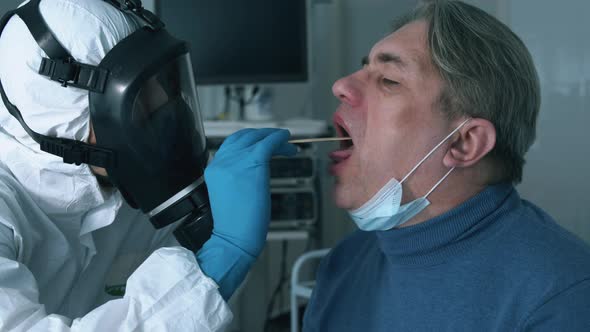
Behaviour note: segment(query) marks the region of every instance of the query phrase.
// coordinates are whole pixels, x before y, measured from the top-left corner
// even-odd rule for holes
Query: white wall
[[[155,4],[156,0],[142,0],[143,7],[151,11],[154,11],[155,7]]]
[[[7,11],[14,9],[22,2],[25,0],[1,0],[0,3],[0,15],[4,15]]]
[[[508,24],[523,40],[531,52],[540,77],[542,93],[542,104],[538,125],[538,134],[536,143],[528,154],[523,183],[519,188],[523,196],[538,204],[556,218],[559,223],[586,240],[590,241],[590,147],[590,52],[590,19],[590,1],[582,0],[555,1],[549,0],[520,0],[507,2],[508,16]]]
[[[590,132],[588,128],[590,121],[590,44],[588,36],[590,32],[590,22],[588,18],[590,11],[590,1],[582,0],[555,1],[549,0],[469,0],[469,2],[493,14],[509,26],[523,41],[531,53],[540,78],[542,103],[538,121],[536,141],[527,155],[523,182],[517,187],[522,197],[540,206],[557,220],[563,226],[586,241],[590,243],[590,199],[588,193],[590,186],[590,177],[587,173],[590,168]]]

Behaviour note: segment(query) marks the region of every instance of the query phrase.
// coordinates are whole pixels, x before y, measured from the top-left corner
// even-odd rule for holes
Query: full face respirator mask
[[[171,36],[164,28],[164,24],[153,14],[143,8],[140,0],[103,0],[136,18],[145,25],[121,41],[109,51],[97,66],[77,62],[57,40],[41,16],[39,9],[39,0],[32,1],[6,14],[0,22],[0,33],[13,15],[17,15],[24,21],[32,35],[48,57],[42,59],[38,73],[63,86],[89,90],[90,119],[96,136],[96,146],[79,141],[43,135],[32,130],[25,122],[18,108],[9,101],[1,82],[0,90],[5,106],[34,140],[40,144],[41,150],[63,158],[63,162],[78,165],[82,163],[106,169],[109,182],[117,188],[130,206],[140,209],[148,215],[155,229],[178,223],[174,234],[181,245],[193,251],[198,250],[212,233],[213,223],[207,190],[203,177],[208,155],[189,51],[187,43]]]

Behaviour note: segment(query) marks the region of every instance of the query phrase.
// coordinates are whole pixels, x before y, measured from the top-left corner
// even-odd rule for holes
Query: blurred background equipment
[[[166,23],[167,30],[178,38],[187,41],[193,45],[192,50],[193,61],[197,84],[244,84],[278,82],[303,81],[307,80],[307,23],[306,1],[251,0],[247,1],[223,0],[176,0],[174,1],[160,1],[157,5],[157,13]]]
[[[192,58],[197,84],[205,85],[218,84],[226,85],[226,102],[233,99],[238,101],[239,109],[238,120],[246,120],[246,106],[255,101],[259,104],[250,113],[250,119],[269,119],[268,113],[258,109],[269,104],[271,95],[268,90],[260,90],[256,84],[249,97],[245,84],[255,84],[277,82],[302,82],[308,80],[307,4],[306,0],[294,1],[255,0],[244,1],[224,0],[211,1],[206,0],[177,0],[157,2],[157,14],[166,22],[168,30],[179,38],[192,44]]]

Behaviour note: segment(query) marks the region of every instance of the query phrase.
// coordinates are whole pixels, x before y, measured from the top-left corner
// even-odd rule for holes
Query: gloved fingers
[[[285,155],[289,156],[294,155],[297,151],[297,147],[294,145],[287,142],[290,137],[290,132],[284,129],[280,129],[272,133],[261,140],[259,144],[257,144],[255,149],[257,154],[262,154],[262,156],[265,160],[270,159],[271,156],[276,155]]]
[[[296,145],[286,142],[282,144],[279,147],[273,151],[272,156],[285,156],[289,157],[293,156],[297,154],[299,149]]]
[[[228,147],[233,145],[235,142],[240,140],[240,138],[249,133],[256,130],[256,129],[251,128],[247,128],[245,129],[241,129],[227,137],[223,142],[219,150],[228,148]]]

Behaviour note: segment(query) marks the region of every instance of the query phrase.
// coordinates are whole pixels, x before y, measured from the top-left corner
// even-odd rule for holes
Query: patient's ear
[[[450,147],[443,160],[444,165],[448,167],[469,167],[474,165],[487,155],[494,147],[496,142],[496,131],[494,126],[489,120],[478,118],[472,118],[462,126],[451,139]]]

